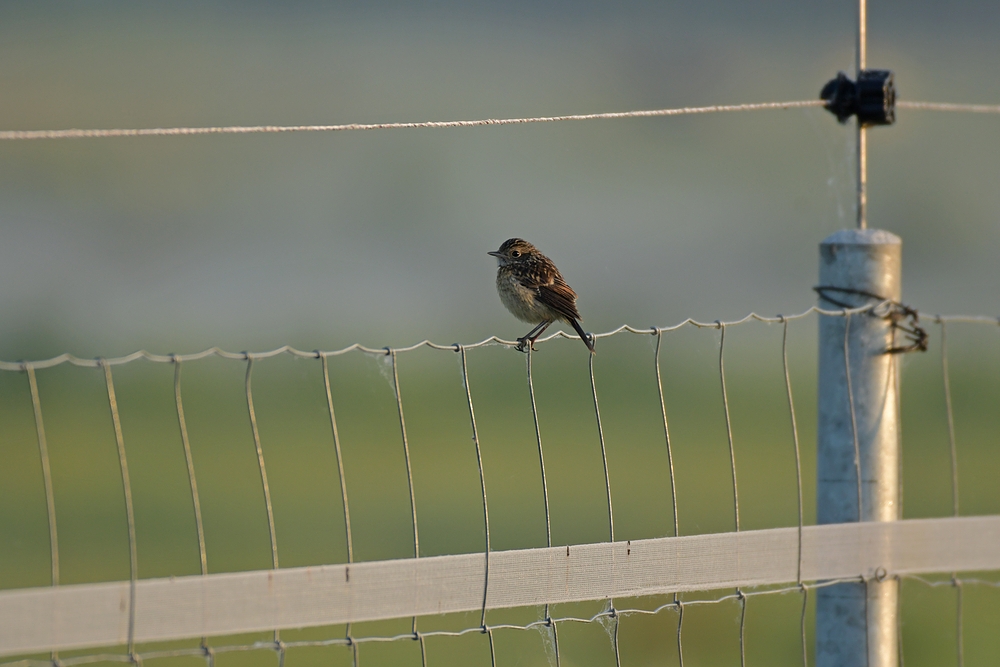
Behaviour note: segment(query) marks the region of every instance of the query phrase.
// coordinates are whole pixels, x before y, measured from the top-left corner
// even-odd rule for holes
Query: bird
[[[595,352],[593,336],[585,332],[578,321],[582,319],[576,306],[577,294],[566,282],[553,262],[530,243],[520,238],[510,238],[501,244],[498,250],[487,253],[497,259],[498,266],[496,284],[500,299],[509,312],[521,321],[536,324],[534,328],[524,336],[518,339],[517,351],[535,350],[534,342],[553,321],[560,320],[571,325],[592,354]]]

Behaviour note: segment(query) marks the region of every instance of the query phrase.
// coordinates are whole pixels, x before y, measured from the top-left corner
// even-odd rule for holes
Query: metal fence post
[[[897,365],[887,350],[893,346],[891,324],[885,319],[868,313],[845,316],[820,316],[819,329],[817,493],[817,521],[821,524],[861,521],[891,521],[899,519],[899,431]],[[898,663],[897,624],[898,581],[879,577],[856,583],[844,583],[818,589],[816,613],[816,667],[895,667]],[[871,229],[839,230],[820,243],[820,286],[859,291],[897,301],[901,298],[901,238],[889,232]],[[820,304],[825,310],[876,304],[878,299],[848,291],[827,291],[821,294]]]

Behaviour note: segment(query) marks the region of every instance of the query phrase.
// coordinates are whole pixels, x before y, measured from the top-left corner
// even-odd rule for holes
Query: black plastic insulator
[[[857,82],[852,81],[842,72],[824,86],[819,97],[827,102],[825,106],[842,124],[852,116],[857,116],[860,124],[864,126],[893,124],[895,120],[895,91],[892,72],[888,70],[861,70]]]

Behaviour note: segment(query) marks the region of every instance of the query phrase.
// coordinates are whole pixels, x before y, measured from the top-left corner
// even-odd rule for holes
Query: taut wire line
[[[896,101],[896,107],[902,108],[922,110],[960,112],[979,113],[1000,113],[1000,105],[972,104],[945,103],[935,102],[905,101]]]
[[[361,123],[314,125],[273,125],[150,128],[78,129],[48,130],[14,130],[0,131],[0,140],[60,139],[162,136],[183,136],[217,134],[248,134],[302,132],[327,132],[361,130],[406,129],[426,128],[432,129],[514,125],[569,121],[659,117],[742,111],[769,110],[820,107],[827,103],[823,100],[790,101],[674,108],[552,116],[466,120],[381,123]]]

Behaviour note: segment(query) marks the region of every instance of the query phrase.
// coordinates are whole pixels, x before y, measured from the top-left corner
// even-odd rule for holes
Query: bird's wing
[[[577,309],[576,304],[577,295],[569,285],[556,273],[551,282],[534,286],[539,300],[554,311],[568,320],[577,319],[582,319]]]

